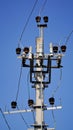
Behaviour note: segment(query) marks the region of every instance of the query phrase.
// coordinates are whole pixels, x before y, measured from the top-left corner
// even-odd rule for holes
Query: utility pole
[[[44,53],[44,28],[48,27],[47,26],[48,21],[48,17],[46,16],[43,17],[44,24],[41,24],[41,17],[39,16],[36,17],[37,26],[40,32],[39,36],[36,39],[36,52],[37,53],[33,54],[32,49],[32,47],[25,47],[22,51],[20,47],[16,48],[16,54],[22,54],[19,56],[18,57],[22,59],[22,67],[28,67],[30,70],[30,81],[32,84],[32,88],[36,89],[35,90],[36,95],[35,96],[35,101],[34,103],[33,99],[28,99],[28,106],[31,108],[26,110],[21,110],[8,112],[4,112],[4,114],[9,114],[25,112],[30,112],[34,111],[35,113],[35,120],[33,124],[31,125],[33,128],[30,128],[30,130],[37,130],[54,130],[54,128],[48,128],[48,126],[45,122],[44,115],[44,111],[47,110],[61,109],[63,107],[61,106],[54,106],[55,99],[54,97],[50,97],[49,100],[49,104],[50,102],[51,107],[47,107],[44,103],[44,89],[48,87],[48,83],[49,85],[51,82],[51,69],[59,69],[64,66],[61,65],[62,56],[63,57],[66,50],[66,46],[65,45],[59,46],[55,46],[51,43],[50,42],[49,49],[49,53],[47,54]],[[16,100],[11,102],[11,107],[14,108],[16,108],[17,104]],[[52,62],[53,60],[54,64]],[[30,62],[27,62],[28,61]]]
[[[44,127],[45,129],[46,124],[45,126],[44,117],[44,113],[43,109],[44,105],[44,85],[43,80],[44,82],[44,76],[45,76],[43,72],[43,66],[42,68],[43,63],[44,49],[44,28],[47,27],[47,24],[39,24],[37,25],[40,30],[40,35],[37,39],[36,37],[36,54],[38,58],[37,60],[36,58],[36,64],[37,68],[36,66],[35,78],[36,82],[35,81],[36,85],[35,83],[36,97],[36,107],[35,105],[36,118],[34,126],[35,130],[43,130]],[[38,19],[40,18],[39,16]]]
[[[37,16],[36,19],[37,24],[38,22],[37,27],[38,27],[40,32],[39,37],[36,38],[36,56],[33,57],[35,61],[35,63],[35,64],[33,63],[33,65],[31,64],[32,69],[34,69],[29,73],[32,75],[32,73],[34,73],[34,77],[35,81],[33,81],[32,80],[33,80],[32,77],[31,75],[31,78],[31,82],[34,83],[36,94],[36,102],[34,106],[33,104],[33,108],[35,109],[36,116],[35,119],[35,123],[33,125],[35,130],[46,130],[47,126],[45,123],[44,118],[44,107],[45,109],[44,100],[44,91],[45,85],[46,85],[44,80],[45,78],[45,73],[46,73],[49,71],[45,72],[44,69],[43,63],[44,59],[44,28],[47,27],[47,24],[40,24],[41,18],[40,16]],[[48,21],[48,17],[47,16],[45,17],[44,18],[45,23],[49,22]],[[34,62],[33,60],[32,63],[33,62]]]

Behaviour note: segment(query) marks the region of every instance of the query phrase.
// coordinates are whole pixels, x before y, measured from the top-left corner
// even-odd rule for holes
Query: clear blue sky
[[[21,61],[17,58],[15,51],[16,47],[17,47],[20,36],[24,26],[27,20],[28,15],[29,15],[35,0],[0,0],[0,107],[3,111],[8,110],[12,110],[10,105],[11,101],[15,100],[18,84],[18,82],[20,70]],[[47,0],[47,2],[41,14],[41,17],[45,16],[46,14],[49,18],[48,27],[45,31],[44,39],[45,49],[45,53],[49,53],[49,43],[51,42],[59,44],[60,43],[61,45],[65,43],[66,38],[73,29],[73,0]],[[73,77],[72,79],[73,74],[73,34],[72,34],[68,42],[67,47],[67,51],[65,55],[62,60],[63,69],[62,74],[62,79],[60,88],[56,93],[55,95],[56,105],[59,105],[60,103],[59,99],[61,98],[63,108],[62,110],[54,111],[56,122],[56,130],[68,130],[73,129]],[[35,52],[35,39],[39,34],[35,20],[35,18],[39,13],[39,11],[42,5],[44,0],[37,0],[39,1],[31,17],[22,39],[21,46],[33,46],[33,52]],[[18,105],[20,109],[28,108],[27,102],[28,100],[28,96],[27,85],[29,85],[30,87],[31,98],[35,98],[35,91],[31,87],[31,85],[27,76],[29,72],[29,69],[27,72],[27,69],[23,68],[22,76],[19,94],[18,99]],[[11,128],[11,130],[18,130],[22,129],[23,130],[27,129],[27,128],[22,119],[20,115],[16,114],[18,115],[9,115],[5,116]],[[60,76],[60,72],[59,70],[55,71],[52,70],[52,82],[49,86],[49,88],[45,90],[45,102],[49,107],[48,99],[52,94],[52,92],[56,87],[59,81]],[[48,123],[50,127],[54,127],[54,122],[52,116],[51,111],[46,111],[48,112],[45,112],[46,123]],[[27,124],[33,124],[33,118],[31,113],[24,113],[23,115],[25,120],[29,123]],[[0,114],[0,129],[3,130],[8,130],[7,125],[6,125],[1,113]],[[26,82],[28,81],[29,83]]]

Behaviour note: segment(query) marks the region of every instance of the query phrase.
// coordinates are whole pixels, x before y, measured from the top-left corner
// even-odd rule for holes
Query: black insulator
[[[28,102],[28,106],[32,106],[34,103],[35,102],[31,99],[29,99]]]
[[[48,22],[48,16],[44,16],[43,18],[44,22]]]
[[[11,103],[11,107],[14,109],[15,107],[16,109],[17,103],[16,101],[12,101]]]
[[[54,97],[50,97],[52,98],[49,98],[49,101],[50,105],[54,105],[55,100]]]
[[[19,48],[16,48],[16,54],[20,54],[21,52],[21,48],[17,47]]]
[[[53,52],[56,53],[58,52],[58,46],[53,46]]]
[[[39,16],[38,16],[34,19],[36,19],[36,22],[40,22],[41,21],[41,17]]]
[[[62,45],[61,47],[61,51],[64,52],[66,52],[66,45]]]
[[[29,53],[29,49],[30,48],[26,47],[22,50],[27,54]]]

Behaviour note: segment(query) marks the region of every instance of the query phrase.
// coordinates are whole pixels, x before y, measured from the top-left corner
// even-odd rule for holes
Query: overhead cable
[[[65,44],[67,45],[68,42],[73,32],[73,30],[72,30],[67,37],[66,40]]]
[[[57,91],[60,87],[62,78],[62,67],[60,70],[60,78],[57,86],[53,92],[52,95],[54,96]]]
[[[27,82],[28,94],[28,99],[30,99],[30,89],[29,86],[30,88],[29,84],[29,80],[28,82],[29,78],[30,71],[29,70],[27,77]],[[35,118],[34,111],[32,111],[33,120],[35,123]]]
[[[20,83],[22,74],[22,65],[21,63],[20,73],[18,83],[18,87],[16,96],[16,100],[17,102],[19,91],[20,87]]]
[[[30,71],[29,70],[27,77],[27,82],[28,94],[28,99],[30,99],[30,89],[29,86],[30,88],[29,84],[29,80],[28,82],[29,78]],[[32,111],[33,120],[35,123],[35,118],[34,111]]]
[[[19,40],[18,45],[20,45],[24,32],[29,22],[31,16],[37,4],[38,0],[36,0],[34,4],[30,13],[25,24],[20,36]]]
[[[27,77],[27,83],[28,95],[28,99],[30,99],[30,93],[29,82],[29,76],[30,72],[29,70]]]
[[[47,0],[44,0],[43,4],[40,9],[39,14],[40,16],[41,14],[42,13],[47,2]]]
[[[7,121],[3,112],[1,108],[0,107],[0,111],[2,115],[7,126],[9,130],[11,130],[10,125],[9,127],[8,121]]]
[[[52,109],[52,115],[54,123],[54,127],[56,130],[56,122],[54,112]]]
[[[33,116],[32,114],[33,118],[34,123],[35,121],[34,109],[32,112]]]
[[[27,128],[29,128],[29,126],[27,122],[25,120],[21,112],[20,115],[22,119],[23,120],[25,125],[26,125]],[[20,110],[18,106],[17,105],[17,109]]]

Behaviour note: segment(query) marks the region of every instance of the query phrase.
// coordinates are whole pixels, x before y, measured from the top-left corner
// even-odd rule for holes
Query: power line
[[[22,74],[22,65],[21,65],[19,78],[18,83],[18,87],[16,96],[16,100],[17,102],[19,91],[20,87],[20,83]]]
[[[53,92],[52,95],[54,96],[57,91],[60,87],[62,78],[62,67],[60,70],[60,78],[57,86]]]
[[[28,85],[27,83],[28,93],[28,99],[30,99],[30,94],[29,81],[28,82],[29,78],[30,71],[29,70],[27,77],[27,81]],[[35,118],[34,111],[32,111],[33,120],[35,123]]]
[[[39,15],[41,15],[41,13],[42,13],[47,2],[47,0],[44,0],[43,4],[39,12]]]
[[[29,22],[31,16],[35,8],[38,1],[39,0],[36,0],[34,4],[30,13],[25,24],[20,36],[18,44],[19,46],[22,39],[24,32]]]
[[[29,128],[28,124],[25,120],[21,112],[20,115],[22,119],[23,120],[25,125],[26,125],[27,128]],[[17,105],[17,109],[20,110],[18,106]]]
[[[62,77],[62,67],[60,70],[60,80],[55,90],[54,90],[52,95],[54,96],[55,92],[56,93],[60,86]],[[66,39],[65,45],[67,45],[68,42],[73,32],[73,29],[69,34]]]
[[[73,30],[72,30],[67,37],[66,40],[65,44],[67,45],[68,42],[73,32]]]
[[[56,122],[54,112],[52,109],[52,115],[54,122],[54,127],[56,130]]]
[[[8,121],[7,121],[3,112],[1,108],[0,109],[1,113],[7,126],[9,130],[11,130],[10,125],[9,127]]]
[[[32,111],[33,120],[35,123],[35,118],[34,111]]]
[[[30,94],[29,81],[28,82],[29,78],[30,71],[29,70],[27,77],[27,81],[28,85],[27,83],[28,93],[28,99],[30,99]],[[32,111],[33,120],[35,123],[35,118],[34,111]]]
[[[27,82],[28,94],[28,99],[30,99],[30,92],[29,83],[28,79],[29,81],[29,76],[30,72],[29,70],[27,77]]]

